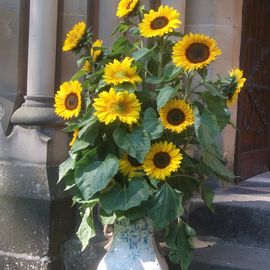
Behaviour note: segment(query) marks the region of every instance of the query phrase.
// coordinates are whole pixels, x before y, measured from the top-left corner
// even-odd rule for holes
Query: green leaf
[[[211,168],[214,173],[223,180],[231,182],[234,177],[235,177],[234,174],[229,171],[225,166],[223,162],[217,155],[214,149],[211,146],[203,150],[203,162],[210,168]]]
[[[59,170],[59,175],[58,182],[62,180],[60,179],[64,179],[63,178],[69,171],[74,169],[75,167],[76,159],[75,159],[71,157],[70,157],[66,160],[61,164],[60,163]]]
[[[147,200],[146,202],[142,202],[142,204],[136,207],[131,208],[126,211],[121,212],[117,212],[117,217],[125,218],[131,221],[132,221],[144,218],[147,214],[148,207]]]
[[[130,24],[127,23],[123,21],[123,22],[120,23],[114,30],[111,35],[113,35],[118,32],[122,33],[126,32],[129,28]]]
[[[147,83],[156,85],[154,84],[158,84],[162,82],[162,79],[152,76],[148,77],[147,77],[145,81]]]
[[[104,161],[94,161],[96,162],[80,165],[82,166],[78,165],[75,170],[75,181],[84,198],[87,200],[91,198],[94,194],[100,191],[106,187],[118,170],[119,165],[119,161],[117,157],[109,153]]]
[[[88,147],[89,145],[89,143],[83,140],[77,139],[76,139],[71,149],[73,153],[75,153]]]
[[[157,97],[157,104],[158,110],[162,107],[175,96],[177,92],[176,88],[174,88],[170,86],[165,86],[164,88],[160,89],[159,88],[159,93]]]
[[[99,212],[99,216],[101,221],[103,225],[108,224],[113,224],[115,222],[116,216],[113,214],[109,214],[107,213],[101,208]]]
[[[85,211],[80,225],[78,230],[77,233],[76,233],[82,244],[82,251],[86,248],[88,244],[90,239],[96,235],[94,224],[93,213],[93,207],[87,207]]]
[[[202,82],[201,85],[203,85],[208,91],[209,89],[209,93],[214,96],[219,96],[220,98],[224,98],[223,94],[222,93],[213,83],[209,82]]]
[[[171,178],[170,181],[171,185],[182,192],[183,193],[182,204],[185,205],[194,194],[194,193],[199,191],[199,185],[198,180],[190,175],[179,175],[179,176]]]
[[[164,183],[159,190],[155,195],[152,201],[152,207],[148,210],[148,215],[152,220],[154,225],[157,230],[161,230],[167,226],[173,221],[182,215],[183,215],[184,211],[182,204],[182,193],[179,191],[171,188],[169,184]]]
[[[151,52],[152,52],[152,49],[144,48],[143,48],[139,50],[134,52],[132,55],[132,56],[135,60],[136,61],[140,60],[142,58]]]
[[[220,130],[217,121],[216,116],[210,112],[211,111],[206,110],[201,114],[199,114],[198,110],[194,110],[195,118],[195,123],[194,123],[196,135],[200,144],[201,144],[203,148],[204,148],[214,143],[216,138],[219,133]]]
[[[111,213],[118,210],[125,211],[129,209],[137,206],[141,204],[142,202],[147,200],[149,196],[149,189],[147,184],[144,179],[135,178],[130,182],[127,188],[123,188],[122,186],[117,183],[107,192],[100,195],[100,202],[102,207],[107,213]]]
[[[213,96],[210,94],[206,92],[202,94],[203,99],[207,105],[208,109],[214,114],[215,114],[220,130],[223,130],[225,126],[229,123],[231,114],[230,112],[225,106],[224,100],[217,96]]]
[[[204,185],[202,185],[201,190],[201,196],[204,202],[209,209],[213,212],[214,212],[214,206],[213,204],[214,194],[213,190],[209,188]]]
[[[195,236],[195,232],[194,231],[190,226],[186,224],[181,221],[177,224],[171,224],[167,233],[165,240],[166,243],[171,250],[169,256],[170,260],[175,263],[178,264],[180,263],[181,267],[182,270],[188,270],[193,256],[193,248],[190,243],[190,239]]]
[[[147,132],[144,128],[141,127],[137,127],[139,128],[136,128],[130,132],[123,128],[119,128],[115,129],[113,133],[113,137],[115,142],[118,146],[119,147],[124,150],[131,156],[135,158],[140,162],[142,163],[144,159],[146,153],[149,151],[151,143],[149,136]]]
[[[74,172],[75,171],[70,171],[64,176],[63,180],[64,178],[65,185],[65,189],[64,189],[65,191],[69,190],[74,187],[75,187]]]
[[[120,37],[118,38],[117,38],[112,47],[112,56],[119,55],[128,55],[133,48],[134,48],[134,44],[129,41],[126,37]]]
[[[144,115],[143,122],[142,124],[144,128],[148,133],[152,141],[153,140],[159,138],[163,133],[164,129],[163,126],[160,121],[157,117],[157,115],[154,109],[153,108],[149,108],[145,110]]]
[[[175,66],[175,65],[170,64],[168,65],[164,68],[163,79],[165,82],[170,81],[171,81],[177,77],[182,73],[183,73],[183,69]]]
[[[86,75],[88,74],[83,70],[80,70],[74,74],[71,78],[70,80],[72,81],[77,80]]]
[[[82,140],[86,142],[90,145],[93,145],[97,137],[99,130],[99,123],[95,121],[91,122],[90,122],[79,131],[78,137]]]

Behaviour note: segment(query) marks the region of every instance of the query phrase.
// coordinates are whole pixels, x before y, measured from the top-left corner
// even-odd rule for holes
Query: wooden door
[[[243,0],[242,34],[240,62],[241,69],[244,71],[244,75],[247,79],[246,84],[239,97],[238,104],[238,117],[237,122],[238,132],[236,144],[236,172],[240,177],[240,181],[253,176],[268,171],[270,166],[270,131],[269,127],[270,117],[270,0]]]

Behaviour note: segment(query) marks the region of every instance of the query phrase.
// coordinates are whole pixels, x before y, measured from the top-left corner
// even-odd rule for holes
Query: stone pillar
[[[186,0],[163,0],[162,3],[163,5],[167,4],[166,5],[173,7],[179,11],[180,13],[180,19],[182,23],[180,27],[180,31],[183,32],[184,32],[185,28],[185,20],[186,4]]]
[[[35,125],[55,123],[59,121],[54,112],[53,106],[53,102],[55,83],[55,71],[56,51],[57,29],[58,0],[48,0],[44,1],[36,0],[31,0],[30,5],[29,35],[28,56],[27,96],[26,94],[24,104],[12,115],[12,123],[18,124]]]
[[[186,6],[186,24],[185,28],[186,32],[194,32],[203,33],[216,39],[222,51],[222,55],[218,57],[216,61],[212,63],[209,70],[209,74],[212,79],[215,79],[217,73],[223,76],[228,75],[228,71],[232,68],[239,67],[240,54],[242,19],[242,0],[229,0],[225,1],[215,0],[188,0]],[[230,125],[224,131],[221,137],[219,138],[224,156],[227,161],[227,165],[230,170],[233,170],[235,146],[236,132]],[[232,115],[231,119],[236,124],[237,109],[236,105],[231,109]]]
[[[67,145],[69,140],[62,130],[62,122],[54,115],[53,100],[55,85],[55,59],[57,28],[57,0],[31,0],[30,5],[29,51],[28,58],[27,93],[24,104],[12,116],[13,130],[6,138],[0,126],[0,252],[0,269],[7,270],[27,270],[31,269],[44,270],[60,270],[64,269],[62,244],[73,234],[75,225],[75,213],[71,206],[71,199],[69,195],[63,192],[63,186],[57,184],[59,164],[65,159],[68,151]]]

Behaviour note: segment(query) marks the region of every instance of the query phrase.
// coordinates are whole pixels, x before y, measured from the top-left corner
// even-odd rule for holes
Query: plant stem
[[[160,50],[159,56],[158,71],[158,78],[161,78],[163,65],[163,57],[165,44],[165,40],[162,36],[160,44],[161,49],[160,47]]]

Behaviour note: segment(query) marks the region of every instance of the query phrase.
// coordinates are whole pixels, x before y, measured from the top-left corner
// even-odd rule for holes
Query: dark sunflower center
[[[200,63],[205,61],[209,58],[210,54],[210,52],[209,47],[204,44],[198,43],[193,43],[187,48],[186,53],[186,58],[192,63]]]
[[[117,113],[124,114],[128,112],[128,107],[126,103],[124,102],[120,102],[115,105],[115,110]]]
[[[140,163],[134,158],[130,156],[128,156],[128,160],[131,165],[131,166],[136,167],[138,167],[142,165],[141,163]]]
[[[77,108],[78,104],[78,96],[74,93],[72,93],[68,95],[65,100],[65,107],[69,110],[73,110]]]
[[[164,16],[160,16],[160,17],[155,18],[150,24],[151,29],[153,30],[160,29],[166,26],[169,22],[168,18]]]
[[[169,111],[167,115],[167,119],[168,123],[172,125],[177,126],[184,122],[185,118],[185,114],[179,109],[173,109]]]
[[[171,159],[170,155],[166,152],[159,152],[155,154],[153,161],[154,165],[158,168],[162,169],[166,167],[170,164]]]

